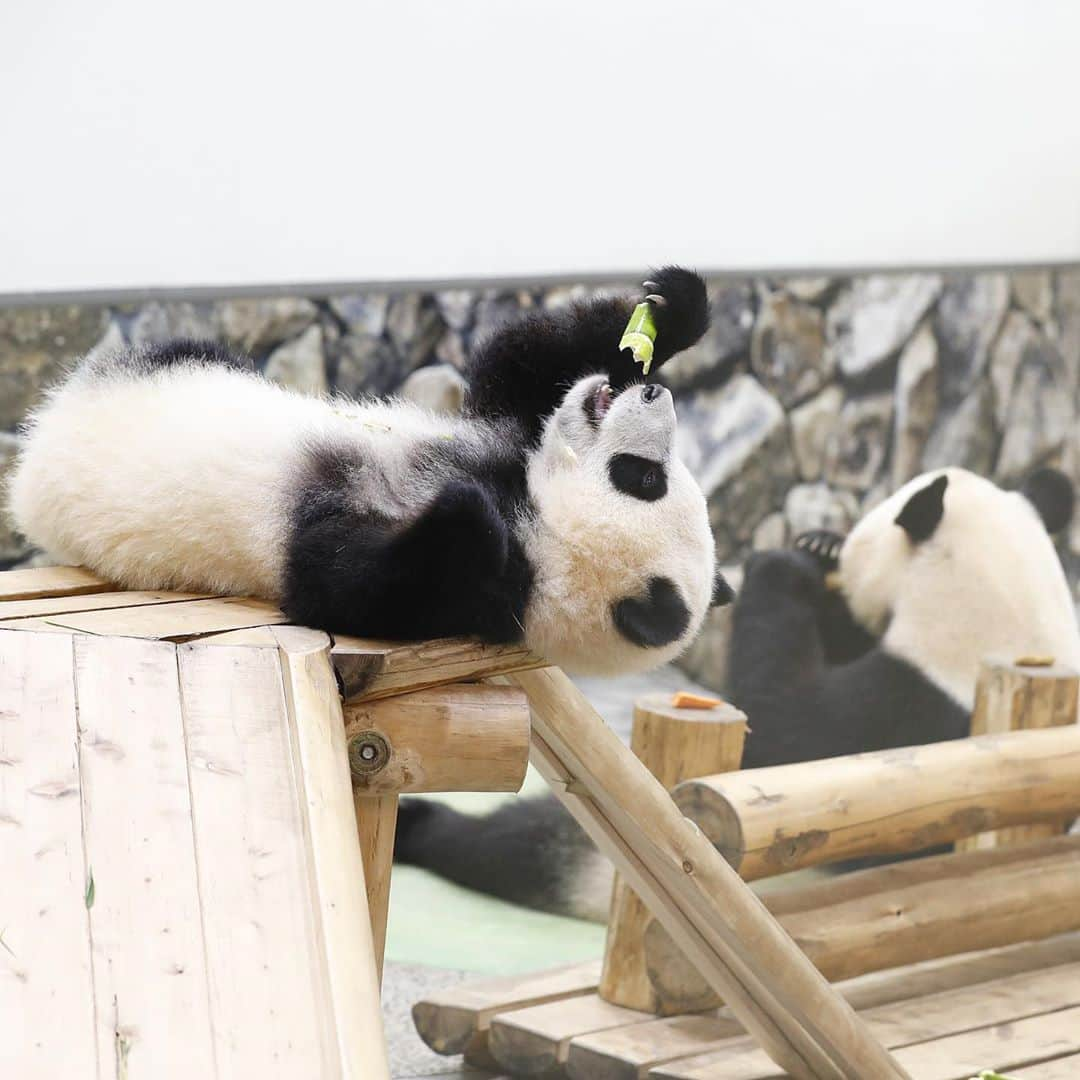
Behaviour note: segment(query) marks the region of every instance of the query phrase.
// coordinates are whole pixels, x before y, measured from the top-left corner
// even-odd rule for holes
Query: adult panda
[[[799,536],[794,548],[751,555],[734,610],[728,669],[728,696],[751,720],[742,766],[751,768],[961,737],[967,734],[979,662],[986,656],[1046,655],[1080,669],[1080,640],[1074,603],[1049,534],[1065,527],[1073,513],[1073,489],[1066,476],[1052,469],[1039,470],[1019,492],[1008,492],[963,469],[949,468],[914,479],[862,518],[847,538],[819,531]],[[455,881],[532,907],[601,920],[606,917],[612,875],[608,865],[553,797],[507,802],[485,817],[472,818],[425,799],[403,801],[395,853],[398,860],[430,868]]]
[[[359,635],[406,639],[472,634],[491,642],[521,641],[568,670],[607,673],[647,668],[674,657],[693,639],[710,604],[732,596],[722,579],[714,581],[714,550],[704,497],[674,450],[676,416],[668,390],[639,382],[640,370],[618,342],[636,299],[622,296],[536,313],[493,334],[472,357],[465,416],[442,418],[399,400],[354,402],[306,397],[279,387],[218,346],[182,341],[85,360],[30,418],[9,494],[15,524],[28,539],[59,560],[83,565],[124,587],[249,594],[274,600],[298,623]],[[670,266],[646,283],[657,325],[656,366],[699,340],[709,321],[705,283],[694,273]]]

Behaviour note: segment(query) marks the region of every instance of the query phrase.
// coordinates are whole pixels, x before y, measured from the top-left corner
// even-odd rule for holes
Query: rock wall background
[[[721,561],[734,566],[752,549],[781,545],[808,527],[846,528],[888,492],[925,469],[960,464],[1010,485],[1039,463],[1058,463],[1080,484],[1080,268],[957,274],[882,274],[848,277],[727,279],[712,281],[713,326],[703,343],[665,366],[663,378],[677,395],[682,453],[707,493]],[[98,306],[65,305],[0,309],[0,481],[13,458],[20,419],[71,358],[96,349],[190,335],[221,340],[252,355],[267,375],[300,389],[358,395],[401,391],[439,408],[459,405],[463,386],[459,373],[472,343],[519,310],[565,304],[574,298],[636,286],[630,281],[595,287],[561,285],[519,290],[456,290]],[[722,686],[725,615],[719,612],[684,662],[690,673],[713,685]],[[0,523],[0,568],[20,565],[37,557],[5,521]],[[1080,519],[1059,546],[1072,582],[1080,582]]]

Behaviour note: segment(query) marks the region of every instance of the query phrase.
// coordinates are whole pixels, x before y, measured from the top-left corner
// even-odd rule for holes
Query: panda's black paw
[[[794,545],[797,550],[805,552],[817,560],[826,572],[836,570],[839,564],[839,554],[844,542],[844,537],[837,533],[822,528],[805,532],[795,538]]]
[[[677,266],[667,266],[652,272],[643,285],[646,297],[651,303],[657,331],[657,358],[661,361],[695,344],[708,328],[710,315],[705,282],[697,273]]]
[[[754,553],[745,563],[743,585],[740,596],[763,589],[769,592],[815,599],[824,594],[825,587],[824,576],[826,571],[817,558],[801,550],[771,550]]]
[[[494,502],[482,485],[467,481],[451,481],[444,486],[426,512],[413,527],[409,539],[414,555],[423,559],[428,568],[445,567],[447,572],[464,576],[479,570],[485,576],[497,577],[505,570],[509,551],[509,535],[507,527]]]

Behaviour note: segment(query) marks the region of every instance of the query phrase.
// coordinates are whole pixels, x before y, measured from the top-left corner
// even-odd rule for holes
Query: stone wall
[[[707,492],[721,562],[735,565],[749,550],[783,544],[803,529],[822,526],[843,530],[885,494],[922,470],[948,464],[963,465],[1009,485],[1038,463],[1059,463],[1080,483],[1080,430],[1076,424],[1080,375],[1080,268],[955,274],[907,274],[785,279],[723,279],[711,283],[714,323],[704,342],[663,369],[679,403],[681,451]],[[183,335],[219,339],[251,354],[269,376],[307,391],[335,390],[350,395],[396,391],[450,407],[461,398],[460,368],[472,342],[515,312],[635,284],[614,282],[602,288],[563,285],[521,290],[457,290],[99,306],[61,306],[0,309],[0,474],[7,468],[16,444],[15,427],[69,358],[89,350]],[[689,671],[715,686],[722,682],[722,613],[686,660]],[[5,523],[0,528],[0,566],[15,566],[35,557]],[[1060,547],[1072,580],[1080,578],[1080,521]]]

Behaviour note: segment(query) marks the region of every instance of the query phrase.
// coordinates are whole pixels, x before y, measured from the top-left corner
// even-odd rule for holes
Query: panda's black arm
[[[744,769],[790,763],[959,737],[965,733],[967,720],[963,710],[911,666],[876,646],[866,651],[867,635],[860,636],[861,655],[847,663],[831,665],[822,632],[823,610],[831,601],[820,565],[804,551],[774,551],[750,558],[735,609],[729,653],[728,686],[730,700],[747,714],[750,728],[743,760]]]
[[[473,415],[514,418],[522,425],[531,441],[539,435],[544,419],[553,412],[568,389],[582,376],[605,372],[616,390],[642,378],[642,366],[634,361],[629,351],[620,352],[618,345],[633,307],[645,297],[645,290],[635,297],[600,298],[550,311],[535,312],[501,328],[479,346],[469,361],[467,408]],[[657,336],[651,371],[657,369],[669,358],[696,343],[708,328],[709,314],[705,283],[696,273],[677,267],[666,267],[650,275],[649,292],[664,298],[653,305]]]

